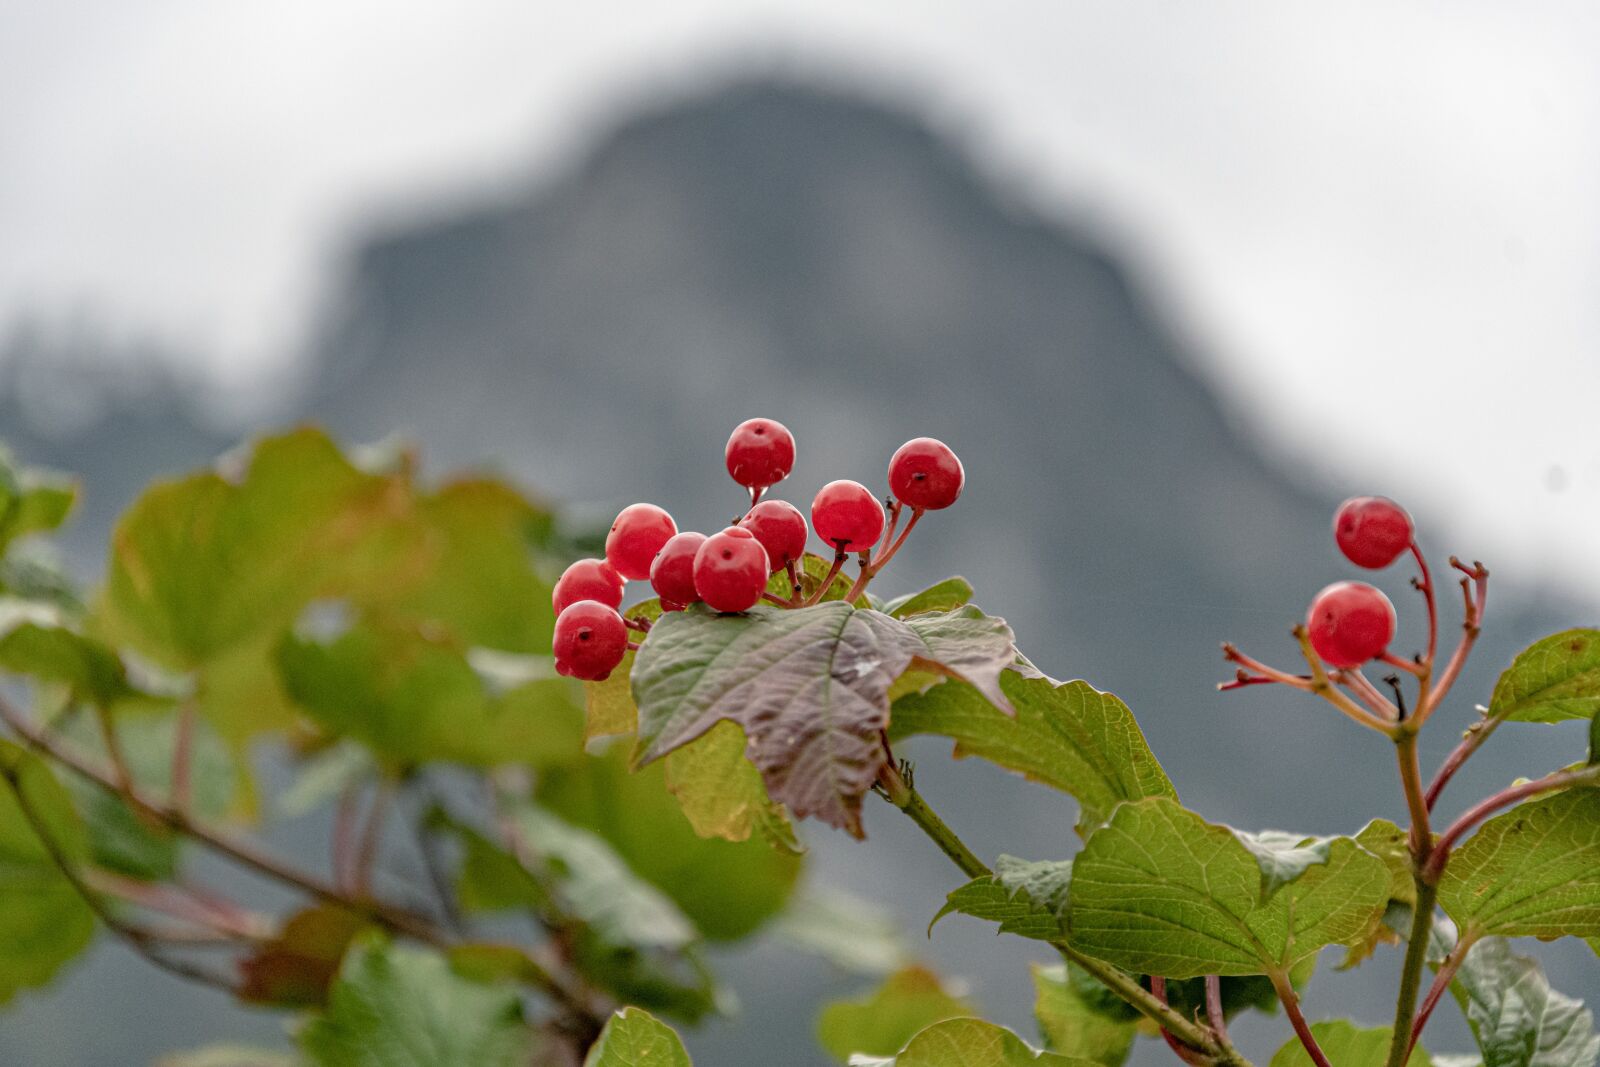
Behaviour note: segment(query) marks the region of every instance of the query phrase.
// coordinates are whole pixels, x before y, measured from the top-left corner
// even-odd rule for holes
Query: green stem
[[[1437,887],[1417,877],[1413,920],[1407,950],[1402,969],[1400,989],[1397,998],[1395,1020],[1386,1067],[1403,1067],[1409,1058],[1412,1030],[1432,926],[1433,914],[1437,897]]]
[[[1134,977],[1105,962],[1084,954],[1063,939],[1049,942],[1065,958],[1080,967],[1122,999],[1187,1045],[1205,1054],[1217,1064],[1227,1067],[1250,1067],[1249,1062],[1230,1046],[1221,1044],[1212,1032],[1163,1004]],[[878,784],[885,798],[904,813],[971,879],[992,876],[993,872],[926,803],[905,775],[890,758],[881,770]]]

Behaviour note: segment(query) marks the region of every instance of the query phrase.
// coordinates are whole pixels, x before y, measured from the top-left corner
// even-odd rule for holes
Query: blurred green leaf
[[[572,683],[556,677],[529,682],[497,697],[491,694],[482,678],[458,647],[411,629],[383,629],[360,623],[327,644],[290,635],[279,645],[278,660],[286,692],[310,717],[335,735],[354,737],[392,766],[404,767],[434,760],[477,766],[520,764],[540,766],[570,758],[577,752],[579,722]]]
[[[519,997],[511,989],[478,984],[456,976],[445,959],[434,952],[391,945],[374,938],[362,940],[350,951],[331,990],[326,1013],[309,1021],[298,1037],[302,1048],[318,1067],[526,1067],[532,1035],[524,1023]]]
[[[156,1061],[153,1067],[296,1067],[303,1062],[297,1055],[230,1043],[211,1045],[189,1051],[169,1054]]]
[[[933,1024],[948,1019],[974,1015],[973,1008],[967,1002],[950,991],[936,974],[921,966],[911,966],[892,974],[874,991],[863,999],[832,1002],[824,1007],[817,1021],[817,1038],[824,1050],[840,1062],[847,1061],[853,1052],[874,1055],[891,1055],[897,1052],[920,1031]]]
[[[1079,833],[1086,834],[1106,820],[1118,802],[1156,796],[1177,799],[1175,790],[1150,749],[1130,710],[1116,697],[1078,681],[1064,683],[1007,670],[999,684],[1016,711],[1015,717],[1006,715],[981,694],[964,684],[941,684],[924,693],[902,697],[894,704],[890,729],[892,739],[927,733],[953,738],[956,758],[977,756],[1074,796],[1080,804]]]
[[[799,951],[815,954],[844,970],[858,974],[880,976],[905,966],[910,961],[910,954],[894,917],[871,901],[838,890],[808,885],[800,890],[766,932],[776,941]]]
[[[1048,1050],[1064,1055],[1092,1061],[1106,1067],[1120,1067],[1126,1060],[1138,1031],[1139,1013],[1120,1000],[1106,1001],[1107,991],[1078,969],[1069,965],[1046,966],[1034,963],[1031,967],[1036,992],[1035,1013]]]
[[[88,838],[67,793],[41,760],[11,743],[0,740],[0,772],[6,779],[0,786],[0,1004],[8,1003],[19,990],[47,985],[63,966],[86,948],[94,932],[94,915],[57,865],[33,826],[36,819],[61,857],[69,864],[81,865],[88,859]],[[19,794],[26,799],[26,809],[19,801]]]
[[[257,947],[237,964],[242,982],[237,995],[242,1002],[293,1007],[321,1007],[327,1002],[330,987],[353,940],[369,925],[346,908],[318,904],[290,915],[277,935]]]
[[[759,839],[737,842],[699,837],[665,786],[663,768],[656,764],[631,774],[625,745],[617,744],[599,755],[549,770],[538,778],[537,800],[568,821],[597,833],[612,845],[634,871],[669,895],[689,916],[699,930],[710,940],[736,940],[745,937],[779,912],[792,894],[801,864],[799,856],[775,850]]]
[[[1600,937],[1600,788],[1574,788],[1517,806],[1484,823],[1474,835],[1453,851],[1439,884],[1439,904],[1467,937],[1475,939],[1483,935],[1532,936],[1547,939],[1565,936]]]
[[[125,702],[137,701],[152,704],[171,703],[140,691],[130,683],[124,664],[114,649],[69,627],[58,605],[0,596],[0,670],[66,686],[73,698],[107,709]]]
[[[79,488],[74,480],[46,471],[19,466],[6,451],[0,448],[0,555],[14,540],[33,534],[53,531],[64,523],[76,503]]]
[[[1345,837],[1330,842],[1325,862],[1298,865],[1298,875],[1264,899],[1262,864],[1233,829],[1208,823],[1164,797],[1119,805],[1108,823],[1091,835],[1073,864],[1068,906],[1069,939],[1082,951],[1134,972],[1180,978],[1289,972],[1327,944],[1347,944],[1365,937],[1388,903],[1391,878],[1384,862]]]
[[[586,1058],[584,1067],[692,1067],[691,1061],[680,1040],[670,1028],[639,1008],[629,1007],[613,1014]]]
[[[745,756],[746,742],[744,732],[735,721],[722,721],[697,740],[671,752],[665,760],[665,784],[677,799],[697,835],[736,841],[748,840],[753,828],[760,828],[770,841],[783,842],[794,840],[785,810],[769,798],[759,772]]]

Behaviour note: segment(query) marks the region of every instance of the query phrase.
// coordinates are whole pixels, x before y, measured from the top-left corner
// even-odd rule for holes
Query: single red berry
[[[735,428],[726,445],[725,456],[728,471],[736,482],[751,489],[764,489],[786,478],[793,468],[796,452],[794,437],[785,426],[771,419],[755,418],[745,421]]]
[[[811,509],[811,523],[820,538],[835,549],[847,552],[863,552],[873,547],[881,536],[885,522],[883,505],[865,486],[851,480],[836,480],[825,485],[814,498]]]
[[[648,578],[655,555],[677,531],[674,521],[665,510],[649,503],[635,503],[622,510],[611,527],[605,542],[606,559],[622,577],[631,580],[644,580]]]
[[[1353,563],[1364,568],[1377,569],[1390,565],[1411,546],[1414,532],[1411,518],[1405,510],[1393,501],[1380,497],[1357,497],[1345,501],[1338,509],[1334,518],[1335,539],[1342,553]]]
[[[553,606],[557,616],[569,605],[581,600],[593,600],[619,609],[623,596],[625,581],[606,560],[584,559],[571,564],[554,584],[552,595]]]
[[[1311,604],[1306,621],[1311,643],[1318,655],[1329,665],[1338,668],[1356,667],[1380,655],[1387,649],[1395,634],[1396,616],[1392,603],[1382,591],[1366,583],[1351,581],[1344,581],[1329,585],[1316,595]]]
[[[908,507],[936,510],[948,507],[958,499],[964,486],[964,470],[958,457],[947,445],[935,439],[924,437],[905,442],[892,456],[888,471],[889,485],[894,496]]]
[[[707,539],[705,535],[697,532],[680,532],[669,539],[656,556],[650,571],[650,582],[661,601],[664,610],[674,610],[667,605],[674,604],[679,611],[685,605],[699,599],[695,587],[693,571],[697,550]]]
[[[795,506],[785,500],[769,499],[756,504],[739,522],[739,526],[750,531],[766,550],[773,572],[785,569],[789,563],[799,561],[803,556],[809,531],[805,517]]]
[[[771,571],[765,550],[749,530],[734,526],[708,537],[696,552],[693,567],[694,586],[699,599],[719,612],[742,612],[755,605],[765,589]]]
[[[627,650],[628,630],[620,614],[612,607],[596,601],[583,600],[568,606],[558,617],[555,625],[553,642],[556,670],[562,675],[590,681],[602,681],[619,665]]]

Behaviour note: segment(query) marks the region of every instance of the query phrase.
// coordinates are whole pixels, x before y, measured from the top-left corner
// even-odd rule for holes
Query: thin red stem
[[[832,566],[811,596],[805,600],[803,606],[812,606],[819,603],[844,565],[849,554],[842,550],[837,550]]]
[[[1466,572],[1470,577],[1463,582],[1467,605],[1462,636],[1455,650],[1432,690],[1419,700],[1418,721],[1425,721],[1447,694],[1468,658],[1479,635],[1486,604],[1488,570],[1478,563],[1469,571],[1452,556],[1452,565]],[[1475,584],[1476,600],[1467,595],[1466,584],[1469,580]]]
[[[802,582],[797,561],[791,560],[785,565],[791,586],[791,593],[789,607],[800,606],[802,599]]]
[[[1398,708],[1373,685],[1357,667],[1332,672],[1330,677],[1351,689],[1367,708],[1385,719],[1396,720],[1400,717]]]
[[[1301,1010],[1298,997],[1286,975],[1275,973],[1269,976],[1297,1036],[1317,1067],[1331,1067],[1330,1062],[1320,1047]]]
[[[1481,719],[1470,727],[1461,741],[1440,766],[1428,788],[1425,797],[1426,804],[1431,813],[1439,796],[1452,777],[1477,749],[1483,745],[1503,720],[1497,717]]]
[[[873,573],[881,571],[892,559],[904,544],[926,510],[922,508],[912,508],[910,518],[900,533],[898,539],[893,542],[882,555],[875,566]]]
[[[1425,598],[1428,620],[1428,640],[1423,661],[1426,666],[1431,668],[1435,660],[1437,641],[1437,606],[1435,589],[1427,561],[1414,539],[1408,546],[1417,563],[1420,574],[1418,588]]]
[[[1410,1047],[1414,1049],[1434,1009],[1453,980],[1473,942],[1464,935],[1441,964],[1414,1018],[1410,1036]]]
[[[1575,785],[1600,781],[1600,766],[1591,766],[1580,770],[1555,772],[1542,778],[1510,787],[1488,797],[1467,810],[1439,836],[1421,873],[1424,879],[1436,883],[1444,867],[1451,849],[1472,828],[1497,811],[1530,797]]]
[[[1192,1067],[1196,1067],[1203,1062],[1195,1053],[1167,1029],[1161,1028],[1161,1035],[1166,1044],[1179,1058]],[[1163,1007],[1169,1007],[1165,976],[1150,976],[1151,992]]]
[[[1313,681],[1311,677],[1296,675],[1271,667],[1243,653],[1230,643],[1224,643],[1222,647],[1225,659],[1259,675],[1265,680],[1308,691],[1312,689]]]
[[[1222,1003],[1220,977],[1215,975],[1209,975],[1204,978],[1205,999],[1208,1022],[1220,1041],[1225,1043],[1229,1041],[1225,1014]]]
[[[1415,660],[1410,660],[1399,657],[1390,652],[1386,651],[1378,657],[1382,662],[1419,677],[1426,674],[1426,668],[1420,663]]]
[[[341,890],[348,891],[352,885],[352,860],[357,821],[357,806],[359,799],[359,786],[352,785],[341,791],[335,808],[331,844],[331,869],[334,882]]]
[[[352,887],[357,894],[365,896],[370,893],[372,875],[375,869],[382,842],[382,830],[392,794],[392,784],[384,779],[375,786],[366,824],[355,860],[352,882]]]

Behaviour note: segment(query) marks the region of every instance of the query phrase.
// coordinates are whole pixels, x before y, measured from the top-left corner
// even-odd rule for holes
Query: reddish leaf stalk
[[[1317,1067],[1331,1067],[1330,1062],[1318,1043],[1301,1010],[1298,997],[1286,975],[1276,972],[1269,976],[1297,1036]]]

